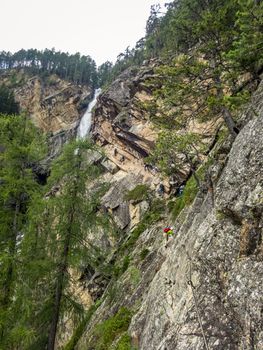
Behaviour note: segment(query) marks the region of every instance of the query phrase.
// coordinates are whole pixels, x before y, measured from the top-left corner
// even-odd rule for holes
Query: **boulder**
[[[119,169],[119,167],[113,162],[108,159],[105,159],[105,160],[101,162],[101,164],[106,170],[112,174],[115,174]]]

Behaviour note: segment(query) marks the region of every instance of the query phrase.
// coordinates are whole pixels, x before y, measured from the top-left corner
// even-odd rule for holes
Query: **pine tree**
[[[193,133],[187,133],[183,135],[179,135],[168,131],[162,131],[158,136],[157,143],[152,155],[149,158],[150,162],[157,165],[160,170],[164,173],[169,176],[173,175],[179,175],[179,180],[181,175],[183,179],[185,176],[183,172],[187,166],[189,169],[190,173],[192,173],[198,187],[200,189],[200,181],[196,173],[197,167],[201,164],[203,156],[206,150],[206,146],[202,143],[200,135]]]
[[[19,110],[19,106],[17,102],[15,100],[13,91],[12,91],[4,85],[1,85],[0,88],[0,113],[2,114],[6,114],[10,115],[14,114],[18,114]]]
[[[89,230],[96,232],[99,226],[107,227],[108,222],[106,217],[99,214],[98,210],[101,186],[94,188],[90,186],[90,181],[97,178],[100,172],[98,167],[85,163],[86,150],[95,148],[90,143],[79,141],[66,145],[63,154],[52,164],[51,175],[48,181],[46,197],[35,199],[35,204],[29,212],[29,223],[26,236],[23,241],[22,250],[24,258],[22,271],[23,279],[20,290],[23,308],[28,311],[28,315],[24,322],[34,335],[29,349],[42,348],[54,349],[58,327],[65,315],[73,319],[80,316],[83,311],[83,307],[76,300],[70,289],[70,271],[78,269],[83,264],[94,266],[98,257],[98,249],[86,238]]]
[[[263,65],[263,33],[262,29],[263,25],[263,5],[262,1],[252,0],[239,0],[240,8],[237,14],[236,26],[239,34],[236,37],[233,45],[233,49],[228,53],[228,57],[239,73],[250,72],[252,75],[253,79],[259,79],[259,75],[262,71]]]
[[[37,163],[44,155],[44,141],[30,121],[27,118],[19,116],[4,116],[2,115],[0,119],[0,136],[1,143],[0,162],[1,166],[0,173],[0,221],[1,239],[0,243],[1,247],[0,261],[1,265],[0,282],[1,297],[0,298],[1,313],[0,322],[0,346],[12,344],[13,338],[18,336],[14,329],[14,324],[17,316],[14,307],[16,302],[17,294],[18,273],[20,260],[20,252],[19,245],[24,235],[24,231],[27,220],[27,210],[35,193],[39,192],[40,188],[34,175],[32,169],[33,164]]]
[[[177,9],[177,16],[173,23],[174,31],[177,35],[177,46],[183,53],[176,56],[171,64],[162,66],[158,70],[160,81],[161,89],[157,90],[157,95],[163,99],[164,105],[163,113],[165,122],[171,127],[176,125],[183,127],[192,118],[198,118],[202,120],[216,119],[222,117],[231,135],[235,138],[238,132],[233,112],[247,99],[247,92],[236,90],[239,77],[231,62],[227,58],[227,54],[232,50],[236,33],[236,20],[239,7],[236,1],[231,2],[214,0],[210,2],[204,1],[198,1],[182,0]],[[191,45],[195,46],[188,50]]]

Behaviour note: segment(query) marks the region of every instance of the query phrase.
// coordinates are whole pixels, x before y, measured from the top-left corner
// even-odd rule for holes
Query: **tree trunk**
[[[71,200],[72,206],[70,209],[68,216],[69,217],[68,222],[68,231],[67,229],[61,260],[61,264],[58,269],[58,275],[56,283],[55,297],[54,306],[54,312],[49,332],[48,343],[48,350],[54,350],[57,330],[57,326],[58,324],[62,297],[64,288],[64,281],[65,277],[68,267],[68,259],[70,247],[72,231],[74,221],[75,209],[75,203],[74,199],[76,198],[77,194],[77,185],[79,178],[79,174],[77,174],[73,183],[74,189]],[[78,171],[80,168],[81,162],[80,160],[77,164]]]
[[[71,233],[71,229],[74,216],[74,207],[71,213],[69,223],[69,227],[64,245],[62,256],[62,262],[58,272],[58,276],[57,278],[55,295],[54,310],[53,318],[51,324],[49,333],[48,344],[48,350],[54,350],[55,344],[56,335],[57,331],[57,327],[59,319],[60,308],[61,304],[61,300],[63,292],[63,288],[64,280],[68,265],[68,258],[70,245]]]
[[[228,108],[223,105],[222,104],[221,110],[224,121],[230,133],[234,139],[235,139],[239,131],[231,114],[231,113]],[[218,75],[214,79],[214,81],[216,85],[216,90],[217,96],[220,100],[221,99],[223,98],[223,91],[221,79]]]
[[[236,138],[239,132],[238,128],[237,128],[235,123],[229,110],[225,106],[223,107],[222,108],[222,112],[223,118],[226,124],[229,131],[233,138]]]
[[[14,266],[14,262],[13,260],[15,255],[16,247],[17,228],[17,224],[18,216],[20,208],[20,204],[19,201],[16,201],[15,211],[14,215],[12,231],[12,236],[10,239],[9,250],[9,254],[11,258],[9,264],[5,281],[4,286],[4,291],[3,304],[6,308],[7,307],[10,301],[11,287],[13,276]]]

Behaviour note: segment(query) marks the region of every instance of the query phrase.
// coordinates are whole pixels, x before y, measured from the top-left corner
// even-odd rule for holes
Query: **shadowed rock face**
[[[141,103],[151,98],[151,91],[144,85],[147,79],[154,77],[153,66],[146,66],[141,69],[130,68],[121,74],[99,98],[94,113],[92,131],[93,138],[104,147],[108,157],[125,171],[127,162],[134,163],[133,167],[138,169],[143,168],[143,159],[148,156],[150,152],[153,148],[157,133],[152,124],[147,119],[145,110],[141,107]]]
[[[250,116],[237,137],[224,163],[213,165],[211,171],[213,182],[212,191],[198,193],[192,206],[181,213],[174,225],[176,234],[166,247],[161,233],[163,226],[168,222],[162,222],[155,226],[147,228],[141,235],[133,248],[130,257],[132,264],[119,278],[115,285],[113,300],[106,299],[94,315],[76,349],[88,349],[94,336],[94,326],[113,315],[123,305],[135,311],[128,332],[132,338],[133,345],[140,350],[204,350],[206,341],[211,350],[258,350],[263,348],[262,297],[263,273],[263,248],[262,244],[263,222],[263,180],[262,169],[263,139],[263,109],[261,98],[263,86],[261,85],[253,100],[253,105],[257,108],[258,116]],[[134,280],[135,269],[139,278]]]

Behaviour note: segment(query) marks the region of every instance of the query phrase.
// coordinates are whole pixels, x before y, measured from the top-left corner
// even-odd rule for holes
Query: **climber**
[[[161,196],[163,196],[165,191],[165,188],[163,184],[161,183],[160,182],[158,189],[157,188],[157,193]]]
[[[152,169],[152,165],[147,163],[145,163],[144,166],[144,170],[146,171],[150,171]]]
[[[178,189],[177,194],[179,198],[183,193],[183,191],[185,186],[183,183]]]
[[[173,232],[174,228],[169,226],[167,227],[165,227],[163,231],[165,232],[166,236],[166,242],[168,242],[169,238],[173,236],[174,234],[174,230]]]

